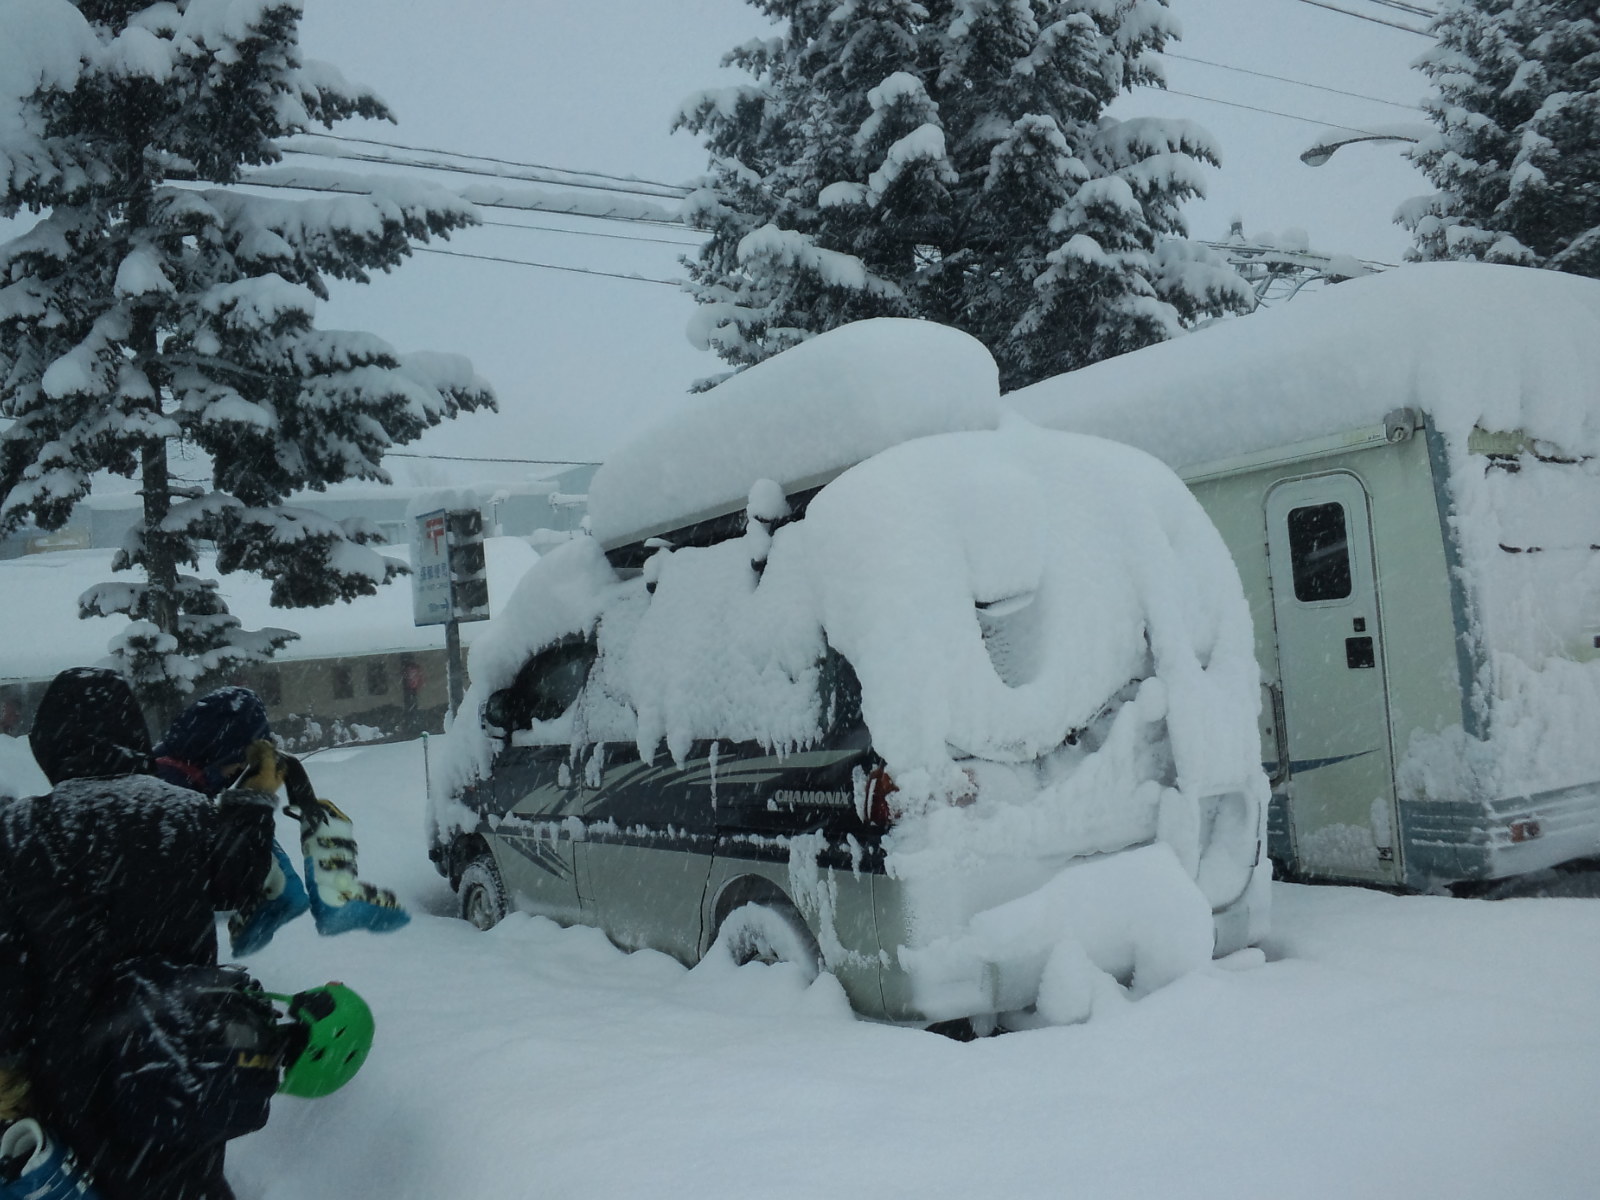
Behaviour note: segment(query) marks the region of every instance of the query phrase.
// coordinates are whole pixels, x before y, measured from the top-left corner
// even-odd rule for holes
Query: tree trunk
[[[164,633],[177,637],[179,613],[177,582],[177,559],[171,537],[161,528],[170,511],[171,501],[166,442],[161,439],[152,439],[144,444],[141,453],[141,478],[143,505],[144,567],[148,585],[148,618]],[[158,731],[166,728],[178,712],[178,700],[173,687],[151,688],[145,696],[149,715]]]

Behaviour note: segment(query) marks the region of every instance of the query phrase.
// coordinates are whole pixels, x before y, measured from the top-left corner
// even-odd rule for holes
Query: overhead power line
[[[389,458],[404,458],[449,461],[484,462],[523,464],[527,465],[594,466],[600,465],[593,461],[533,459],[510,457],[476,456],[393,451],[386,451],[384,457]]]
[[[663,190],[563,177],[566,173],[557,170],[512,168],[474,168],[455,163],[433,162],[421,159],[399,157],[340,147],[309,147],[285,145],[283,151],[292,155],[395,166],[413,170],[426,170],[488,178],[503,179],[573,188],[642,196],[662,200],[680,200],[688,194],[688,189]]]
[[[1169,94],[1246,110],[1313,125],[1326,129],[1342,129],[1357,133],[1370,134],[1374,131],[1341,123],[1328,121],[1253,105],[1224,100],[1200,94],[1174,89],[1166,88],[1161,90]]]
[[[1399,0],[1367,0],[1367,2],[1431,20],[1439,15],[1437,10]]]
[[[1424,111],[1419,105],[1403,103],[1278,75],[1182,54],[1166,51],[1162,56],[1169,58],[1289,84],[1413,111]]]
[[[1300,2],[1350,17],[1386,26],[1424,37],[1433,37],[1428,31],[1400,22],[1365,14],[1330,3],[1325,0],[1300,0]]]
[[[455,194],[478,208],[488,208],[518,212],[543,212],[590,220],[618,221],[667,229],[687,229],[682,221],[670,218],[663,209],[660,216],[646,215],[640,212],[603,212],[561,204],[562,195],[536,192],[483,194],[483,190],[474,185]],[[369,186],[354,183],[334,173],[314,169],[309,176],[290,168],[275,167],[247,170],[239,182],[251,187],[342,194],[366,195],[372,190]]]
[[[534,225],[518,222],[485,220],[480,223],[484,226],[552,233],[673,246],[691,250],[700,248],[700,241],[611,233],[593,230],[568,229],[554,226]]]
[[[412,249],[417,252],[500,263],[535,268],[605,277],[637,282],[657,284],[679,289],[682,285],[682,281],[660,279],[633,274],[546,263],[414,245]]]
[[[423,147],[375,139],[328,133],[309,131],[301,136],[315,137],[333,141],[360,144],[415,153],[426,153],[461,159],[480,161],[533,170],[545,170],[630,184],[642,184],[684,194],[692,190],[689,185],[667,183],[634,176],[625,176],[585,170],[559,167],[538,163],[429,147]]]

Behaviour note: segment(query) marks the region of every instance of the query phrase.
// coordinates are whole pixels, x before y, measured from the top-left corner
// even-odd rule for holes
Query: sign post
[[[450,510],[440,509],[415,516],[412,566],[414,622],[417,626],[444,624],[450,713],[457,713],[465,690],[459,622],[489,619],[490,615],[481,513],[475,509]]]

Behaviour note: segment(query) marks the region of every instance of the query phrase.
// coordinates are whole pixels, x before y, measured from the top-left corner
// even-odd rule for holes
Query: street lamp
[[[1421,123],[1403,123],[1359,130],[1345,127],[1334,127],[1324,130],[1307,150],[1300,155],[1301,161],[1312,167],[1320,166],[1327,162],[1337,150],[1346,145],[1362,142],[1395,142],[1415,144],[1433,132],[1433,126]]]

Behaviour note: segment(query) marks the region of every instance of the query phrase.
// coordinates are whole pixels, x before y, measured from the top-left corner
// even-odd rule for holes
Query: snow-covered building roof
[[[1462,446],[1474,426],[1547,439],[1570,453],[1600,454],[1600,281],[1548,271],[1473,263],[1410,265],[1303,296],[1288,305],[1229,321],[1009,393],[1006,403],[1037,424],[1114,438],[1145,449],[1180,470],[1382,422],[1387,414],[1405,406],[1427,412],[1445,438]]]
[[[128,623],[124,616],[79,619],[78,596],[96,584],[119,578],[110,568],[113,551],[92,549],[32,555],[0,563],[0,608],[12,633],[0,664],[0,679],[48,678],[65,667],[93,664],[105,657],[107,642]],[[278,657],[292,660],[435,648],[443,644],[442,629],[414,626],[409,577],[379,588],[376,594],[321,608],[283,609],[269,606],[269,585],[257,576],[240,573],[219,576],[209,555],[202,557],[200,577],[219,579],[221,594],[246,629],[281,626],[301,634]],[[486,541],[491,610],[498,613],[518,581],[537,556],[524,540],[492,537]],[[470,642],[482,624],[462,624],[463,641]],[[385,546],[384,555],[407,558],[408,547]]]

